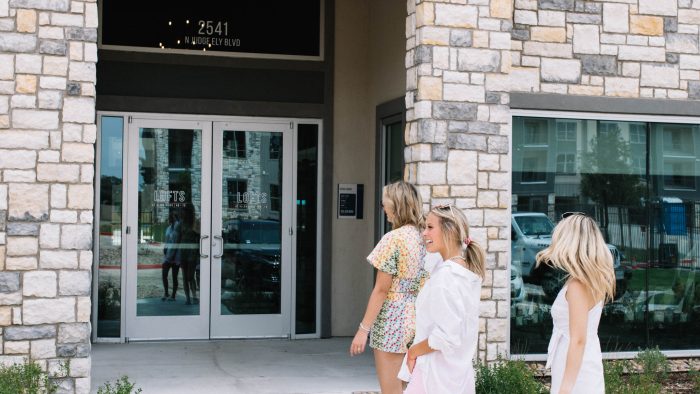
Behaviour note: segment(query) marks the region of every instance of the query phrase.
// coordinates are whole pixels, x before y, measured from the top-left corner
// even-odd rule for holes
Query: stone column
[[[96,136],[95,113],[95,89],[97,50],[97,6],[95,1],[41,0],[0,0],[0,270],[0,363],[22,362],[28,359],[35,361],[55,377],[61,393],[88,393],[90,388],[90,299],[92,256],[94,149]]]
[[[406,65],[407,69],[405,179],[418,185],[424,199],[430,205],[451,203],[464,210],[470,223],[472,236],[487,249],[487,271],[482,293],[479,357],[492,362],[500,354],[507,356],[509,328],[509,294],[508,265],[510,250],[510,196],[511,174],[510,151],[511,119],[509,104],[509,74],[511,63],[512,0],[468,0],[448,2],[434,0],[408,0],[408,16],[406,25],[407,45]]]

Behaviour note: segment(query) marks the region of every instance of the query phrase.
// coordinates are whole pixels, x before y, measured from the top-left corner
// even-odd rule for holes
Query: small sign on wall
[[[340,219],[363,219],[363,200],[364,184],[338,184],[338,204],[337,217]]]

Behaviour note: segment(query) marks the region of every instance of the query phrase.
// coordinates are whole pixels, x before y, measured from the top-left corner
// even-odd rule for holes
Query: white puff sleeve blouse
[[[420,342],[427,338],[429,347],[436,351],[418,357],[415,369],[420,369],[426,393],[475,393],[473,359],[477,349],[479,320],[479,306],[482,280],[478,275],[454,262],[448,260],[438,263],[424,287],[420,292],[416,301],[416,335],[413,343]],[[411,380],[405,359],[398,377],[406,381]]]

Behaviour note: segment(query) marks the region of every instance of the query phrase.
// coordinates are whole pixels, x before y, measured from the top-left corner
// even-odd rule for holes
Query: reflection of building
[[[265,219],[280,220],[280,204],[281,194],[280,181],[282,138],[271,133],[253,133],[241,131],[224,131],[223,188],[223,196],[224,220],[238,218]]]
[[[697,141],[700,137],[700,129],[697,125],[626,121],[587,119],[561,119],[522,116],[513,119],[513,211],[534,211],[546,214],[555,221],[566,211],[584,212],[596,219],[615,257],[617,288],[616,301],[606,307],[606,316],[601,326],[601,338],[615,343],[619,350],[632,350],[646,339],[638,334],[648,320],[651,328],[690,327],[700,320],[700,314],[694,314],[687,305],[698,299],[698,278],[685,268],[700,266],[700,254],[697,246],[700,242],[700,204],[696,186],[698,174]],[[550,244],[549,234],[526,235],[518,232],[517,243],[513,240],[511,285],[513,294],[511,314],[514,324],[510,344],[529,347],[528,352],[543,352],[547,345],[531,335],[533,328],[550,323],[537,312],[547,308],[554,294],[553,283],[546,274],[534,275],[524,268],[534,264],[534,254]],[[660,291],[656,282],[677,290]],[[607,331],[616,325],[624,334]],[[646,288],[646,277],[656,285]]]
[[[141,197],[143,207],[152,207],[156,210],[157,222],[163,223],[167,221],[169,210],[179,211],[187,207],[193,207],[195,216],[200,218],[201,200],[201,168],[202,164],[201,149],[201,131],[161,129],[154,129],[143,133],[143,143],[145,156],[142,165],[143,171],[151,171],[149,166],[155,164],[155,176],[154,183],[144,182]]]

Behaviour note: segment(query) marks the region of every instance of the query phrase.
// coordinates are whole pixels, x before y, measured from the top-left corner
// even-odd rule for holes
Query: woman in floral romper
[[[369,335],[370,347],[374,349],[375,364],[382,394],[402,393],[402,383],[397,377],[405,353],[412,343],[415,333],[415,299],[427,276],[422,264],[426,253],[421,234],[423,225],[422,204],[420,196],[413,185],[401,181],[386,186],[383,191],[382,205],[393,230],[383,236],[381,240],[367,258],[368,262],[378,269],[374,288],[371,294],[365,314],[359,326],[350,348],[351,355],[357,355],[364,351]]]

